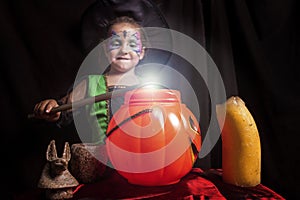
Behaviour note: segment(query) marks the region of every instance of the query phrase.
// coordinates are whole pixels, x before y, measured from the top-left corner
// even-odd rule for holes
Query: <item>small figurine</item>
[[[46,189],[46,198],[52,200],[73,198],[73,188],[79,185],[79,183],[71,174],[68,169],[68,163],[71,157],[70,149],[68,141],[65,143],[64,150],[62,157],[58,159],[55,143],[53,139],[48,146],[46,154],[47,162],[42,172],[42,174],[37,187]]]

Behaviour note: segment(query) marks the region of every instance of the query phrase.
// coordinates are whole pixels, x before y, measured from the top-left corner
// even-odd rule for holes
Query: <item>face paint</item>
[[[133,51],[135,51],[139,56],[142,51],[142,44],[140,34],[139,32],[136,32],[132,34],[130,38],[130,42],[129,44]]]
[[[125,29],[123,32],[123,36],[125,39],[127,35],[127,31]]]
[[[109,39],[108,44],[107,46],[109,51],[111,51],[115,49],[119,49],[122,45],[122,40],[120,36],[114,31],[112,31],[111,36]]]
[[[129,51],[133,51],[137,53],[139,56],[142,51],[142,44],[140,34],[139,32],[134,32],[132,33],[129,31],[124,30],[124,31],[118,34],[114,31],[112,31],[111,36],[108,43],[108,50],[111,51],[113,50],[122,48],[123,44],[125,43],[127,45],[123,48],[125,48]]]

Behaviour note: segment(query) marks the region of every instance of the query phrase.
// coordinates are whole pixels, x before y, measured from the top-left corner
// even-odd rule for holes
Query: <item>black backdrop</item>
[[[171,28],[182,32],[190,36],[204,45],[218,66],[223,76],[228,96],[237,94],[243,98],[256,121],[260,132],[262,147],[262,183],[288,198],[299,197],[299,180],[298,167],[300,159],[297,149],[300,137],[298,128],[299,124],[300,100],[299,62],[297,58],[299,54],[299,23],[297,11],[299,4],[296,0],[277,1],[265,0],[172,0],[156,0],[155,2],[162,11]],[[35,103],[49,97],[58,98],[66,91],[73,82],[79,67],[84,58],[80,37],[80,21],[83,11],[96,1],[88,0],[30,0],[26,1],[14,0],[0,1],[0,20],[1,24],[0,39],[1,56],[0,63],[1,112],[1,159],[3,183],[5,192],[0,194],[4,196],[21,193],[35,188],[45,161],[45,150],[51,139],[56,139],[59,154],[65,141],[72,143],[80,141],[73,126],[61,129],[52,124],[34,120],[27,120],[27,114],[31,112]],[[217,159],[207,159],[210,163],[205,167],[220,167],[220,158],[216,155]]]

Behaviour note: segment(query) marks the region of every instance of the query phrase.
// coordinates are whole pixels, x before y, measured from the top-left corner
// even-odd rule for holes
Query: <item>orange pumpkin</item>
[[[141,88],[126,93],[124,103],[114,115],[109,124],[107,134],[106,146],[109,158],[114,168],[131,183],[141,185],[150,186],[167,185],[177,183],[185,175],[190,171],[197,157],[201,147],[201,141],[200,128],[194,115],[184,104],[181,104],[180,96],[180,92],[176,90],[164,89],[157,89]]]

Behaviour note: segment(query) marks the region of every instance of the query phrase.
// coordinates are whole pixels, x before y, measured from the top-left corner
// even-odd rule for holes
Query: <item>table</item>
[[[249,199],[275,199],[286,199],[265,185],[261,184],[254,187],[240,187],[224,183],[222,180],[222,169],[212,169],[204,171],[199,168],[193,168],[187,175],[182,178],[180,182],[172,185],[162,186],[140,186],[131,184],[114,170],[110,169],[108,173],[104,176],[102,180],[89,184],[82,184],[75,188],[72,200],[77,200],[90,199],[94,200],[111,199],[118,199],[131,200],[135,199],[158,200],[171,200],[176,199],[180,200],[219,199],[217,200],[228,199],[232,200]],[[43,199],[44,195],[43,190],[37,189],[36,191],[21,195],[15,198],[15,200],[25,200],[29,199],[34,200]]]

